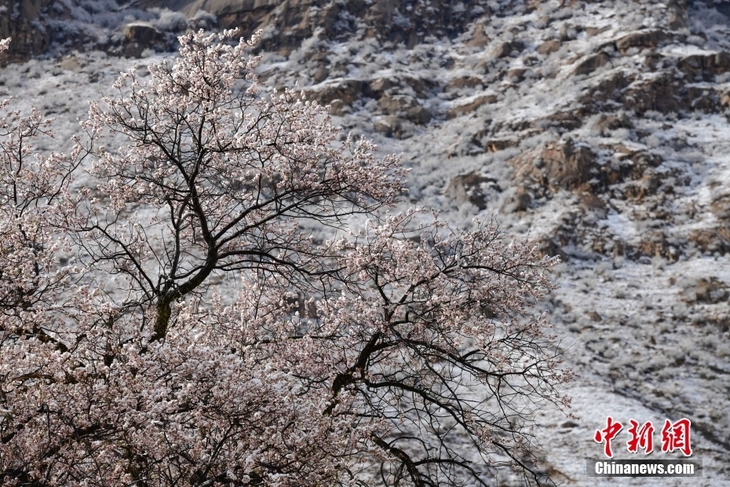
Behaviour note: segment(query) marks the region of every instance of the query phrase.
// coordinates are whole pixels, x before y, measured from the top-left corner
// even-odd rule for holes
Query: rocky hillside
[[[609,415],[628,423],[629,418],[663,424],[664,419],[691,418],[695,455],[704,463],[704,475],[696,485],[726,485],[730,472],[725,460],[730,452],[729,380],[730,368],[730,123],[730,1],[649,1],[425,0],[142,0],[123,5],[114,1],[0,0],[0,36],[13,36],[13,61],[48,56],[0,72],[5,94],[19,94],[71,121],[84,112],[83,102],[104,91],[106,81],[127,64],[141,66],[174,47],[174,36],[187,28],[240,27],[246,35],[263,28],[261,78],[273,89],[298,83],[310,98],[331,106],[332,114],[345,129],[377,139],[383,152],[400,152],[411,170],[410,203],[441,208],[445,217],[466,226],[473,217],[495,218],[505,231],[537,240],[543,252],[564,258],[556,277],[562,286],[545,305],[551,313],[567,359],[579,376],[572,390],[575,420],[547,410],[535,434],[545,447],[545,468],[566,485],[600,485],[584,477],[584,458],[599,458],[602,450],[591,438]],[[47,93],[50,85],[61,96],[49,103]],[[646,481],[625,480],[627,485],[647,485]]]

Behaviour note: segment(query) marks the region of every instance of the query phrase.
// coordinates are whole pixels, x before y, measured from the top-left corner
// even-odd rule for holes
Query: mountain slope
[[[566,485],[594,485],[585,478],[583,458],[600,458],[602,452],[592,436],[610,414],[626,424],[630,418],[662,425],[665,418],[693,420],[693,446],[706,471],[696,485],[723,485],[730,473],[722,461],[730,451],[730,418],[727,413],[730,366],[730,261],[730,125],[727,119],[730,89],[730,2],[571,1],[306,1],[134,2],[126,6],[110,1],[91,5],[78,0],[57,11],[39,0],[33,12],[2,11],[27,20],[28,28],[47,32],[47,44],[17,52],[16,60],[44,52],[68,54],[64,59],[35,60],[0,72],[4,91],[51,111],[73,132],[73,121],[83,113],[85,100],[97,98],[125,65],[144,65],[169,48],[176,31],[203,23],[242,27],[246,34],[263,27],[261,76],[271,89],[298,84],[311,98],[330,105],[334,117],[347,130],[376,139],[383,152],[401,152],[411,171],[409,203],[440,208],[444,217],[469,227],[472,217],[495,218],[505,231],[535,239],[545,253],[564,258],[556,278],[562,286],[544,306],[551,312],[566,360],[579,375],[572,390],[576,420],[548,410],[535,433],[545,449],[545,468]],[[137,56],[142,59],[116,59],[94,49]],[[84,42],[70,41],[73,28],[84,34]],[[89,51],[69,55],[70,47]],[[149,29],[128,30],[141,22]],[[656,452],[650,458],[670,458]],[[635,479],[627,485],[647,485]],[[656,485],[683,485],[664,481]]]

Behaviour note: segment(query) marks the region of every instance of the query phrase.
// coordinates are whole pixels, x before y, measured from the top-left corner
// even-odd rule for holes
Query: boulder
[[[366,83],[363,88],[364,95],[374,98],[380,98],[388,90],[399,85],[398,81],[392,78],[388,77],[374,79]]]
[[[726,224],[718,227],[712,228],[696,229],[690,232],[688,237],[688,241],[694,244],[697,249],[704,253],[717,253],[724,255],[730,252],[730,227]]]
[[[336,99],[329,104],[330,114],[334,116],[341,116],[345,115],[348,111],[348,107],[344,104],[342,100]]]
[[[623,189],[623,194],[625,198],[634,202],[639,203],[643,202],[645,198],[656,194],[657,190],[661,183],[660,176],[653,170],[651,171],[646,171],[641,178],[627,182]]]
[[[592,37],[607,31],[611,29],[611,25],[605,25],[602,27],[595,27],[589,26],[585,28],[585,30],[586,34],[590,37]]]
[[[594,214],[599,219],[604,219],[608,213],[608,209],[605,202],[592,192],[590,191],[581,191],[578,195],[578,204],[580,209],[586,214]]]
[[[597,311],[593,310],[588,313],[588,318],[592,321],[596,322],[600,322],[602,321],[602,317]]]
[[[620,101],[628,110],[632,110],[641,116],[647,111],[653,110],[662,113],[677,112],[680,106],[675,97],[677,85],[671,72],[664,72],[648,80],[637,81],[630,85],[626,90],[622,92]]]
[[[562,44],[559,40],[549,40],[540,45],[536,50],[539,54],[546,55],[550,54],[559,50]]]
[[[373,130],[385,136],[400,139],[405,139],[411,137],[413,134],[409,126],[410,124],[396,116],[391,115],[379,118],[373,123]]]
[[[498,58],[502,58],[510,56],[519,54],[525,48],[525,44],[522,41],[514,40],[513,41],[505,42],[500,43],[492,52],[493,57]]]
[[[518,146],[519,144],[519,139],[512,137],[507,137],[505,138],[492,138],[488,139],[482,143],[480,139],[479,143],[483,145],[484,149],[491,153],[498,152],[505,149]]]
[[[719,96],[719,102],[722,108],[726,109],[730,108],[730,91],[726,91]]]
[[[668,240],[664,231],[659,230],[657,231],[649,231],[643,235],[639,243],[632,248],[627,249],[628,257],[634,260],[649,262],[651,258],[660,257],[669,261],[673,262],[677,261],[679,257],[679,253],[676,247]]]
[[[418,98],[426,98],[430,96],[430,91],[434,88],[438,86],[434,80],[425,80],[420,78],[407,75],[399,74],[399,76],[375,78],[367,81],[363,87],[363,94],[369,97],[378,99],[386,94],[390,94],[394,95],[403,90],[408,91],[408,86],[412,89]]]
[[[493,94],[489,94],[487,95],[480,95],[468,102],[453,106],[447,113],[447,119],[451,119],[463,115],[474,112],[480,107],[487,104],[495,103],[497,100],[497,95]]]
[[[575,188],[591,179],[593,171],[596,167],[596,156],[589,147],[575,144],[570,140],[563,143],[550,145],[541,152],[540,158],[544,165],[542,172],[550,185],[568,189]]]
[[[161,32],[156,29],[153,25],[147,22],[134,22],[125,25],[122,29],[125,39],[130,42],[138,43],[145,46],[150,47],[163,39]]]
[[[326,80],[329,76],[330,72],[328,68],[324,66],[320,66],[314,71],[312,79],[316,83],[320,83]]]
[[[629,49],[634,48],[643,49],[647,48],[651,49],[656,48],[664,41],[671,37],[669,34],[661,30],[644,30],[627,34],[616,41],[616,49],[623,54],[626,54]]]
[[[412,122],[418,125],[425,125],[429,123],[432,118],[431,112],[422,106],[418,105],[410,108],[406,111],[406,118]]]
[[[686,28],[688,24],[688,10],[686,0],[676,1],[667,2],[668,14],[668,27],[674,31]]]
[[[508,70],[506,74],[506,78],[512,83],[516,84],[522,82],[525,78],[528,70],[524,68],[513,68]]]
[[[362,81],[354,79],[342,79],[338,80],[333,80],[311,88],[305,91],[308,97],[317,101],[323,105],[328,105],[333,101],[339,99],[346,105],[350,106],[361,97],[364,84]]]
[[[592,111],[603,111],[604,105],[608,102],[620,101],[623,90],[631,84],[633,78],[627,75],[622,71],[610,73],[607,77],[602,77],[601,81],[594,86],[588,89],[586,93],[580,98],[580,102]]]
[[[419,104],[413,97],[406,95],[397,95],[393,96],[383,95],[378,102],[378,106],[382,112],[388,115],[393,115],[403,117],[416,124],[421,125],[425,125],[431,120],[432,116],[431,112]]]
[[[681,108],[690,111],[700,111],[706,113],[714,113],[721,111],[722,105],[720,101],[720,96],[713,87],[693,86],[688,86],[682,91],[682,95],[678,100],[681,104]]]
[[[598,171],[595,154],[589,147],[582,145],[577,145],[569,139],[563,142],[550,143],[542,149],[534,149],[524,152],[509,161],[516,167],[515,179],[531,181],[545,188],[555,191],[559,189],[575,190],[591,180]]]
[[[81,68],[81,64],[76,56],[72,55],[71,56],[67,56],[63,58],[59,61],[57,65],[62,69],[66,71],[77,71]]]
[[[573,72],[574,75],[587,75],[591,73],[597,69],[609,63],[610,57],[606,53],[600,52],[602,53],[595,54],[588,57],[579,63]]]
[[[618,114],[616,113],[604,113],[599,115],[592,128],[601,135],[606,136],[612,131],[622,128],[631,129],[633,125],[630,119],[623,113]]]
[[[466,42],[466,46],[478,48],[483,48],[489,44],[490,38],[486,35],[484,31],[484,27],[483,23],[479,22],[480,23],[475,23],[473,32],[470,39]]]
[[[514,194],[507,198],[507,199],[500,209],[501,213],[512,213],[523,212],[530,208],[532,201],[532,196],[524,187],[520,187]]]
[[[486,208],[487,199],[485,190],[489,188],[495,189],[501,191],[497,183],[496,179],[483,175],[476,171],[472,171],[455,177],[450,181],[445,191],[446,195],[460,204],[468,202],[474,205],[481,210]]]
[[[400,127],[400,120],[396,117],[392,116],[388,116],[377,119],[373,124],[373,130],[376,132],[389,137],[393,136],[394,131],[398,130]]]
[[[413,97],[406,95],[399,95],[391,96],[383,95],[378,102],[378,106],[384,113],[394,115],[400,114],[410,109],[418,106],[418,102]]]
[[[478,87],[482,87],[483,83],[482,79],[477,77],[471,76],[462,76],[451,79],[445,86],[444,89],[445,92],[457,91],[465,88],[472,89]]]
[[[652,188],[656,189],[662,180],[654,169],[662,164],[663,160],[659,155],[646,152],[628,149],[622,143],[613,147],[615,154],[609,163],[601,165],[596,176],[597,181],[593,189],[607,191],[611,186],[627,182],[632,182],[627,187],[629,193],[639,198],[647,194],[646,190]]]
[[[545,236],[538,241],[538,252],[541,257],[558,257],[562,262],[566,262],[568,260],[568,256],[562,248],[561,243],[557,239]]]
[[[712,201],[710,207],[713,214],[721,221],[730,221],[730,192],[721,191],[716,194],[712,193]]]
[[[727,300],[728,296],[728,286],[724,282],[713,276],[706,278],[700,278],[694,283],[685,288],[683,294],[686,301],[691,303],[696,302],[710,304],[715,304]]]
[[[560,111],[551,114],[543,120],[547,122],[552,126],[558,127],[569,131],[574,130],[582,126],[586,115],[585,109],[581,108],[572,110]]]
[[[726,73],[730,70],[730,53],[724,52],[715,52],[717,53],[700,54],[692,55],[681,58],[677,63],[677,69],[686,75],[690,81],[713,81],[716,75]]]
[[[423,98],[429,96],[429,91],[438,85],[433,80],[410,76],[405,75],[401,78],[404,83],[414,90],[418,98]]]

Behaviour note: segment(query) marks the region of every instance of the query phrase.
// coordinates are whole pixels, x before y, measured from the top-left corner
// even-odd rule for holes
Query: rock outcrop
[[[50,34],[40,21],[42,11],[48,8],[53,0],[0,0],[0,38],[12,37],[12,41],[9,49],[4,56],[3,62],[16,62],[25,61],[34,56],[45,53],[50,46],[51,38]]]

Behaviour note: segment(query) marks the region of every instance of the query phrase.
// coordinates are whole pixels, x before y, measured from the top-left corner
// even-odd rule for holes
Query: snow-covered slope
[[[605,485],[585,476],[585,459],[601,459],[602,449],[592,438],[610,415],[628,425],[629,418],[661,426],[665,419],[691,418],[693,455],[703,463],[703,477],[691,480],[693,485],[730,485],[730,469],[724,461],[730,452],[730,189],[730,16],[730,1],[497,1],[403,1],[242,2],[239,11],[217,11],[220,26],[242,21],[246,31],[264,26],[261,78],[272,88],[297,84],[312,98],[331,105],[336,120],[347,130],[376,139],[382,153],[399,152],[411,170],[409,203],[440,208],[444,217],[466,227],[474,216],[496,219],[504,231],[536,240],[544,252],[565,259],[555,276],[561,286],[547,302],[566,361],[578,374],[572,388],[574,420],[557,411],[545,411],[534,433],[544,450],[545,469],[564,485]],[[2,95],[14,95],[22,106],[32,104],[56,116],[60,146],[76,131],[75,119],[84,115],[86,103],[106,93],[119,71],[159,59],[160,38],[128,35],[118,50],[143,57],[129,60],[91,50],[7,67],[0,73]],[[142,10],[137,2],[134,16],[118,18],[124,7],[108,0],[105,11],[68,20],[106,39],[122,39],[122,23],[143,20],[162,33],[182,28],[174,12]],[[682,481],[623,479],[624,485],[686,485]],[[191,22],[212,22],[210,15],[199,13]],[[621,444],[619,456],[634,459]],[[656,451],[651,458],[674,458]]]

